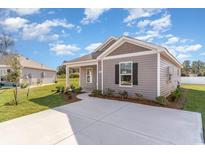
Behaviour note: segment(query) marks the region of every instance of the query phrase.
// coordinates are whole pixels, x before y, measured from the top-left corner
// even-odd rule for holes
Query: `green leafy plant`
[[[126,92],[125,90],[121,92],[120,90],[119,95],[120,95],[122,99],[127,99],[128,98],[128,94],[127,91]]]
[[[166,97],[162,96],[158,96],[160,97],[156,97],[156,102],[161,105],[166,105],[167,104],[167,100]]]
[[[68,92],[67,95],[68,95],[68,99],[72,99],[73,96],[71,95],[73,95],[72,92]]]
[[[79,93],[83,92],[82,91],[82,87],[79,87],[75,89],[74,92]]]
[[[26,88],[30,85],[29,84],[25,82],[26,83],[23,83],[19,86],[23,89]]]
[[[171,102],[172,100],[173,102],[179,99],[181,95],[181,89],[177,87],[177,89],[175,91],[171,92],[171,93],[169,97],[171,98]]]
[[[106,95],[107,96],[111,97],[112,96],[114,95],[115,90],[113,90],[109,88],[107,88]]]
[[[102,95],[102,94],[101,90],[98,90],[96,89],[92,91],[91,94],[91,95],[96,97]]]
[[[141,99],[139,100],[143,99],[143,95],[139,93],[135,93],[136,100],[137,99]]]
[[[56,92],[59,93],[64,93],[65,89],[64,86],[57,86],[56,88]]]
[[[72,85],[71,84],[70,89],[72,89],[73,92],[75,89],[75,87],[76,86]]]

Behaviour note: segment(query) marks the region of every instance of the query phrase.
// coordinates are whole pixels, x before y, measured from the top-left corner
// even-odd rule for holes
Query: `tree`
[[[16,55],[12,57],[10,63],[11,69],[8,73],[7,75],[7,79],[10,83],[11,82],[15,83],[14,96],[14,100],[16,105],[18,105],[18,89],[20,78],[20,73],[21,73],[20,71],[21,67],[18,56],[17,57]]]
[[[64,65],[60,66],[58,66],[57,71],[57,75],[65,75],[66,73],[66,66]]]
[[[183,65],[182,72],[183,77],[184,76],[188,76],[190,72],[191,69],[190,62],[191,61],[188,60],[184,61],[182,65]]]
[[[197,61],[193,61],[192,64],[192,73],[199,75],[197,76],[202,76],[202,75],[204,72],[205,67],[205,63],[199,60]]]
[[[0,35],[0,55],[5,55],[9,53],[9,49],[14,46],[14,41],[12,37],[8,34],[4,33],[3,33],[1,34]]]

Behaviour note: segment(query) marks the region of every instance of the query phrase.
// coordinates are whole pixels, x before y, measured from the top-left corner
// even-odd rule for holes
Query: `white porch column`
[[[66,67],[66,87],[67,87],[71,86],[69,84],[69,68],[67,64]]]
[[[79,87],[81,87],[81,67],[79,67]]]

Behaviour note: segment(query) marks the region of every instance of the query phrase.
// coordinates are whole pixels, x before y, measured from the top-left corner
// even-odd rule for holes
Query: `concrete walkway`
[[[26,116],[5,122],[0,123],[0,144],[203,144],[203,139],[201,114],[197,113],[177,110],[149,106],[124,102],[88,97],[87,93],[79,95],[82,100],[78,102],[62,106]]]

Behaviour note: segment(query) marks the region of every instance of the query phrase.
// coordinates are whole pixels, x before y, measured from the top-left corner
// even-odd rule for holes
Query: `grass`
[[[58,79],[58,83],[50,85],[40,87],[32,88],[31,87],[29,96],[28,100],[26,97],[27,89],[21,89],[20,88],[18,98],[19,96],[19,103],[17,106],[7,102],[13,102],[13,89],[1,90],[0,91],[0,122],[8,120],[22,116],[41,111],[51,108],[66,104],[66,98],[63,96],[55,93],[56,86],[65,86],[65,79]],[[70,83],[74,85],[76,87],[78,87],[78,79],[76,78],[70,78]]]
[[[205,128],[205,89],[205,85],[200,85],[188,84],[184,84],[183,83],[182,88],[184,88],[186,92],[186,98],[187,96],[186,100],[187,98],[184,108],[184,110],[192,111],[196,112],[200,112],[202,115],[203,128]],[[205,129],[204,130],[204,138],[205,136]]]

